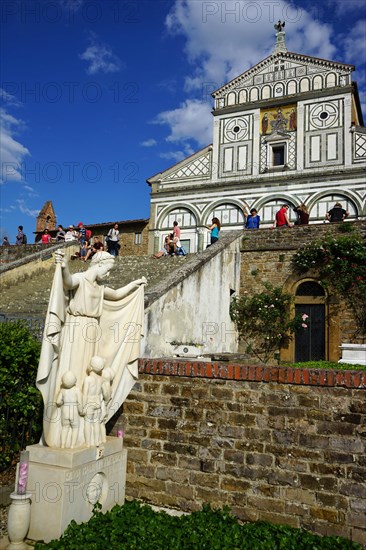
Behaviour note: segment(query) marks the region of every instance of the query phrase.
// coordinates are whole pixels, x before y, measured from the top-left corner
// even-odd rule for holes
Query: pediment
[[[288,52],[281,52],[270,56],[261,62],[237,77],[211,94],[216,99],[223,98],[230,92],[267,84],[271,85],[277,82],[282,82],[301,78],[308,75],[312,77],[317,74],[322,75],[331,72],[335,73],[341,76],[349,75],[355,68],[355,66],[322,59]]]
[[[167,183],[172,183],[176,181],[200,179],[208,178],[211,176],[212,156],[212,146],[210,145],[176,164],[163,172],[158,174],[147,180],[150,183],[158,182],[162,184]]]

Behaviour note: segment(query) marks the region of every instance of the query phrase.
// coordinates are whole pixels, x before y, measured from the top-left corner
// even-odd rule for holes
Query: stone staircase
[[[44,318],[47,308],[54,271],[53,267],[52,269],[41,269],[19,280],[14,284],[1,285],[0,302],[0,315],[12,318],[16,317],[29,319],[36,318]],[[180,269],[188,260],[188,256],[164,257],[157,260],[149,256],[125,256],[116,258],[115,267],[106,283],[110,287],[117,288],[125,285],[135,279],[145,276],[148,282],[146,287],[147,291],[175,271]],[[70,270],[73,273],[87,269],[89,265],[77,259],[69,262]],[[189,258],[195,255],[190,254]]]

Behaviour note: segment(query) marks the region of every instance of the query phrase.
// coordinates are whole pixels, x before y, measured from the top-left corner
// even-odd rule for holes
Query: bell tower
[[[52,201],[46,201],[39,214],[37,218],[36,228],[36,232],[43,232],[46,228],[51,231],[56,229],[56,218],[53,206]]]

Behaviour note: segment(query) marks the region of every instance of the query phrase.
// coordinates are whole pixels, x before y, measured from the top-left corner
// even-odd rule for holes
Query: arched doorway
[[[295,315],[303,316],[304,314],[308,316],[304,322],[308,327],[300,331],[295,334],[295,362],[326,360],[326,340],[327,336],[326,325],[326,298],[324,289],[321,285],[314,281],[306,281],[299,284],[296,290],[295,299]]]

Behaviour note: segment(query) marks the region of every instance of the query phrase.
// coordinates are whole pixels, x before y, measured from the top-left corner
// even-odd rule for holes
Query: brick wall
[[[319,239],[329,234],[336,238],[345,234],[341,232],[342,224],[317,224],[304,226],[295,226],[291,229],[262,229],[258,231],[244,231],[241,247],[241,293],[248,291],[248,283],[252,292],[259,292],[263,290],[263,282],[267,281],[276,286],[284,285],[289,278],[293,276],[294,270],[291,264],[293,256],[300,247]],[[364,221],[352,222],[352,226],[359,231],[362,236],[366,239],[366,225]]]
[[[366,465],[365,454],[366,432],[366,371],[323,371],[273,367],[243,366],[238,364],[141,359],[140,364],[140,378],[123,407],[123,413],[115,422],[112,433],[123,427],[128,455],[127,497],[141,499],[153,504],[188,511],[199,510],[205,501],[220,507],[227,505],[242,520],[265,520],[304,528],[322,535],[340,535],[366,544]]]
[[[131,225],[127,228],[123,228],[120,239],[120,255],[125,256],[139,256],[146,255],[148,250],[148,239],[149,231],[147,223],[143,228],[141,224],[137,225],[135,226]],[[135,243],[135,237],[136,233],[141,233],[141,243]]]
[[[264,288],[264,283],[268,282],[275,286],[283,287],[284,291],[294,296],[297,283],[309,279],[318,280],[318,273],[310,273],[300,274],[296,273],[292,265],[292,259],[298,248],[330,234],[336,238],[346,234],[341,231],[348,222],[338,224],[318,224],[303,226],[295,226],[291,229],[262,229],[258,231],[245,231],[243,237],[241,245],[241,261],[240,294],[246,293],[250,294],[262,292]],[[325,301],[326,305],[327,333],[327,359],[337,362],[340,357],[339,346],[341,342],[352,341],[356,330],[356,325],[351,311],[345,302],[329,288]],[[293,341],[288,350],[282,350],[281,355],[282,360],[292,361],[294,357]],[[366,226],[364,221],[356,221],[351,224],[366,239]],[[361,335],[356,341],[363,343]],[[244,352],[244,347],[239,347],[240,351]]]

